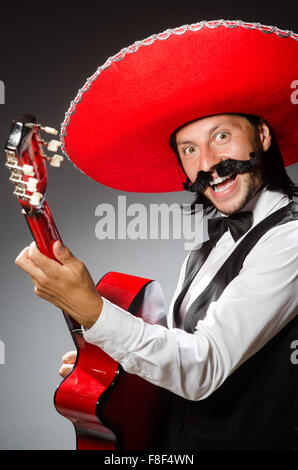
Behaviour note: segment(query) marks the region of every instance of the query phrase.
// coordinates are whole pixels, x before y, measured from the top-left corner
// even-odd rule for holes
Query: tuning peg
[[[46,133],[54,135],[58,135],[58,131],[56,129],[46,126],[44,127],[39,125],[40,130]]]
[[[61,146],[61,142],[57,140],[52,140],[47,144],[45,145],[47,145],[47,149],[52,152],[57,152],[59,147]]]
[[[6,152],[6,157],[7,159],[5,165],[8,168],[17,168],[18,166],[18,161],[15,155],[15,153],[7,151]]]
[[[24,175],[29,176],[34,176],[34,168],[33,166],[28,164],[24,164],[22,167],[22,172],[23,170]]]
[[[37,186],[38,180],[34,178],[29,178],[26,184],[27,184],[27,190],[30,192],[35,193],[37,190]]]
[[[40,202],[43,197],[44,196],[40,193],[36,192],[31,195],[33,196],[31,196],[29,201],[31,205],[35,206],[39,206]]]
[[[60,167],[61,163],[64,159],[61,155],[55,154],[51,159],[50,161],[50,165],[54,167]]]
[[[11,150],[5,149],[6,156],[7,162],[17,162],[16,155],[16,153],[15,152]]]
[[[15,189],[13,193],[15,195],[18,197],[22,197],[22,198],[26,196],[26,186],[25,184],[20,182],[15,185]]]
[[[42,131],[49,134],[56,135],[58,134],[58,131],[55,129],[47,126],[43,126],[39,124],[35,123],[27,123],[26,122],[25,127],[32,129],[35,127],[37,127]]]
[[[16,169],[12,169],[11,172],[11,174],[9,180],[10,181],[14,183],[19,183],[22,179],[22,172],[20,170]]]

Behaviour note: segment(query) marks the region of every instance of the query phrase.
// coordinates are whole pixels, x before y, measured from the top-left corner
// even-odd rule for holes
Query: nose
[[[207,148],[201,148],[200,157],[200,170],[204,171],[205,172],[210,172],[214,171],[215,166],[222,161],[222,157],[215,151],[209,147],[205,147]]]

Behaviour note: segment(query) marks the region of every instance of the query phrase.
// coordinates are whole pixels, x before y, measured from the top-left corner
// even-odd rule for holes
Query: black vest
[[[171,394],[171,409],[169,421],[167,447],[175,449],[265,449],[298,447],[294,431],[295,426],[298,426],[298,365],[291,363],[291,343],[298,338],[298,315],[254,355],[233,372],[217,390],[207,398],[197,401],[193,401]],[[218,299],[228,284],[239,274],[245,258],[263,234],[273,227],[298,219],[298,205],[291,201],[289,205],[273,213],[258,224],[246,235],[214,277],[212,281],[190,307],[185,317],[183,328],[190,333],[194,332],[198,320],[204,318],[209,304]]]

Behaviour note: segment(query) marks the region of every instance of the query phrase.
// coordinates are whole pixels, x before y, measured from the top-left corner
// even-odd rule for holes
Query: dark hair
[[[283,158],[272,129],[268,123],[267,123],[272,136],[270,148],[262,154],[262,174],[264,185],[270,190],[281,191],[291,199],[298,196],[298,187],[289,177],[285,168]],[[191,213],[194,213],[196,204],[202,204],[204,209],[205,214],[209,214],[214,208],[214,206],[210,200],[205,197],[202,193],[196,193],[195,198],[191,205]],[[179,164],[184,171],[178,151],[176,141],[176,133],[184,126],[180,126],[170,137],[170,144],[178,159]],[[236,114],[247,119],[255,129],[260,125],[262,118],[258,116],[246,114]]]

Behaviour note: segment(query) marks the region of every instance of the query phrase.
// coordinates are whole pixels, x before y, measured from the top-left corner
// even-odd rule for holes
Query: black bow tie
[[[248,211],[239,212],[227,217],[222,217],[212,218],[208,219],[208,231],[209,237],[211,241],[217,241],[224,233],[228,228],[235,242],[245,234],[248,231],[252,224],[253,220],[253,213]]]

